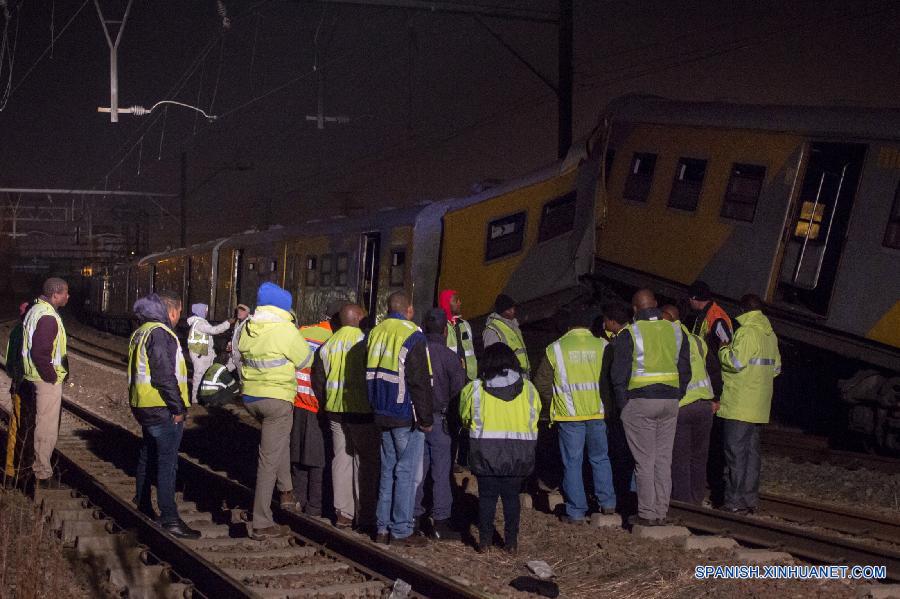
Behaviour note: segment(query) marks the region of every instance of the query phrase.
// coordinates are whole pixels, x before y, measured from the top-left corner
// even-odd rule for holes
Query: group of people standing
[[[175,502],[177,454],[191,402],[215,403],[236,397],[261,426],[254,503],[248,529],[252,539],[266,539],[286,532],[273,521],[273,495],[280,506],[318,517],[331,511],[335,526],[371,533],[376,542],[415,547],[436,539],[459,538],[465,527],[453,508],[452,469],[465,465],[475,475],[479,503],[477,551],[487,551],[493,545],[496,504],[501,499],[504,516],[503,547],[513,553],[518,547],[520,495],[534,471],[539,436],[556,435],[562,467],[563,522],[583,523],[591,510],[583,476],[585,452],[590,468],[596,511],[607,516],[622,511],[616,496],[636,490],[637,510],[631,523],[646,526],[665,525],[670,498],[700,505],[707,494],[707,463],[714,420],[719,422],[725,466],[723,509],[742,513],[757,509],[760,462],[759,428],[768,421],[773,385],[781,366],[776,338],[757,295],[745,295],[735,322],[712,300],[709,287],[699,281],[690,288],[689,306],[696,315],[692,328],[682,324],[677,306],[658,306],[654,293],[644,288],[633,295],[631,307],[608,303],[599,315],[588,309],[564,312],[564,334],[546,347],[533,373],[513,298],[500,294],[482,333],[483,349],[477,356],[473,329],[463,317],[460,294],[445,289],[417,326],[410,296],[400,291],[387,297],[387,314],[370,330],[364,308],[349,302],[330,302],[318,322],[299,327],[290,292],[268,281],[259,287],[255,310],[239,305],[234,319],[211,326],[205,304],[192,305],[187,343],[194,370],[193,390],[189,390],[187,363],[176,330],[182,310],[181,298],[163,291],[137,300],[133,311],[142,324],[130,337],[128,360],[129,403],[144,437],[138,463],[134,503],[176,537],[195,538],[200,534],[180,519]],[[67,375],[65,330],[56,310],[69,299],[65,281],[48,278],[41,296],[26,310],[20,330],[11,336],[7,359],[15,397],[35,405],[34,475],[38,486],[48,485],[53,471],[49,461],[58,427],[61,386]],[[213,338],[234,327],[222,361],[217,361]],[[323,510],[323,481],[330,466],[332,510]],[[150,499],[150,481],[156,480],[158,516]]]

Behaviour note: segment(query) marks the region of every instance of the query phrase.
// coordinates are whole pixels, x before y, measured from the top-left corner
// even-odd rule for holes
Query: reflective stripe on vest
[[[607,342],[594,336],[587,328],[577,328],[571,330],[558,340],[551,344],[546,352],[547,358],[554,370],[553,395],[550,410],[551,421],[600,419],[604,417],[604,413],[600,393],[600,377],[603,355],[607,346]]]
[[[36,382],[43,381],[31,357],[31,350],[33,342],[33,336],[36,331],[39,320],[45,316],[51,316],[57,323],[57,334],[54,340],[51,356],[51,361],[57,376],[56,383],[61,383],[68,372],[64,364],[67,353],[67,335],[61,319],[55,308],[49,303],[39,298],[27,313],[23,325],[23,338],[22,349],[23,371],[26,380]]]
[[[405,369],[406,356],[409,350],[404,345],[409,338],[419,330],[415,324],[409,321],[395,318],[387,318],[370,333],[369,345],[367,355],[367,368],[366,377],[367,381],[382,381],[399,386],[393,403],[400,404],[404,403],[406,396]]]
[[[157,389],[153,387],[146,345],[152,331],[158,328],[162,328],[175,339],[177,347],[175,363],[175,373],[182,401],[187,408],[190,404],[187,381],[187,367],[179,340],[175,334],[170,328],[159,322],[148,322],[141,325],[132,335],[129,341],[128,383],[129,387],[129,401],[131,406],[135,408],[166,407],[166,403]]]
[[[670,322],[663,320],[639,320],[627,326],[631,333],[634,343],[632,371],[628,389],[633,389],[655,384],[663,384],[677,388],[679,385],[678,360],[683,339],[683,333],[680,322]],[[654,347],[654,353],[648,358],[646,351],[648,345]],[[674,352],[667,356],[664,350],[672,350],[671,341],[674,341]],[[648,362],[657,367],[653,370],[648,370]],[[652,334],[653,339],[649,341],[644,337],[648,334]],[[641,326],[649,327],[646,332],[641,330]],[[667,336],[670,329],[674,338]]]
[[[525,344],[520,332],[515,330],[503,321],[496,318],[488,319],[486,328],[496,333],[501,342],[509,347],[513,350],[517,357],[521,366],[526,374],[530,371],[530,364]]]
[[[469,436],[474,439],[537,440],[538,436],[535,428],[538,414],[537,401],[537,395],[532,385],[526,382],[522,392],[513,402],[518,402],[524,393],[527,397],[529,408],[529,419],[526,430],[485,430],[483,419],[483,409],[482,380],[477,380],[472,383],[473,387],[473,427],[470,431]],[[521,425],[514,428],[521,429]]]
[[[260,369],[274,368],[283,366],[289,363],[286,358],[262,359],[243,358],[242,361],[244,365]]]
[[[205,319],[199,319],[191,325],[187,341],[189,351],[195,354],[203,356],[208,354],[211,342],[211,337],[209,334],[198,331],[196,327],[200,321],[206,322]]]

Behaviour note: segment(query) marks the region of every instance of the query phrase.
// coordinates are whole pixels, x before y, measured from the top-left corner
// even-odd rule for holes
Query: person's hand
[[[422,432],[428,433],[432,431],[433,427],[430,425],[428,426],[421,426],[419,427]]]
[[[183,413],[179,414],[173,415],[173,422],[177,424],[178,423],[186,422],[185,421],[186,417],[186,413]]]
[[[711,409],[713,414],[717,413],[720,407],[720,402],[716,401],[712,401],[711,404]]]
[[[231,318],[229,318],[228,321],[231,324],[229,325],[233,325],[236,323],[236,319],[233,317]]]

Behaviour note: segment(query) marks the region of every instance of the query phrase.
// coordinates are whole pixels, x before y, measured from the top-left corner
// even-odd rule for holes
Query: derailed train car
[[[684,297],[685,286],[699,278],[709,283],[726,306],[734,306],[743,293],[756,293],[768,302],[770,318],[784,344],[782,350],[794,364],[781,384],[789,400],[775,404],[796,421],[825,433],[849,416],[850,428],[883,447],[900,451],[900,176],[900,110],[735,105],[724,103],[684,103],[649,97],[626,97],[609,106],[609,146],[616,154],[609,175],[608,216],[598,237],[596,276],[611,285],[651,286],[672,297]]]

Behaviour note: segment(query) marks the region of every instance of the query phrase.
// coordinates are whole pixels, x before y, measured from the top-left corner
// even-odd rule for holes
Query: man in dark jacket
[[[684,339],[680,323],[669,323],[663,319],[654,294],[648,289],[641,289],[631,298],[636,319],[618,334],[614,342],[614,354],[610,373],[614,392],[630,449],[635,461],[635,476],[638,499],[638,513],[635,523],[643,525],[661,525],[665,523],[671,492],[671,459],[678,414],[678,405],[691,378],[689,345]]]
[[[367,341],[367,393],[376,424],[381,428],[381,468],[378,503],[376,509],[377,527],[376,542],[383,543],[389,542],[403,546],[420,546],[426,542],[423,537],[414,534],[414,506],[416,489],[422,477],[424,435],[433,428],[433,397],[427,347],[425,336],[411,320],[415,312],[409,298],[404,292],[394,292],[388,299],[388,316],[370,332]]]
[[[433,429],[426,433],[423,460],[423,473],[430,473],[432,484],[432,506],[431,515],[433,522],[431,530],[435,538],[448,540],[460,538],[460,534],[450,526],[452,506],[452,494],[450,482],[452,460],[451,447],[452,440],[447,422],[447,413],[452,397],[457,396],[467,382],[466,372],[456,353],[447,347],[446,338],[448,321],[443,308],[435,308],[428,312],[423,322],[432,371],[433,395]],[[424,501],[425,476],[417,488],[415,516],[420,519],[425,513]]]
[[[175,499],[178,453],[190,400],[188,392],[186,364],[180,343],[173,330],[180,318],[182,306],[178,296],[162,292],[136,300],[133,312],[143,324],[132,334],[129,344],[129,361],[128,365],[129,397],[133,415],[142,428],[143,443],[140,452],[136,476],[136,494],[134,501],[140,510],[151,517],[155,516],[151,500],[151,487],[148,469],[155,463],[157,484],[157,502],[160,513],[158,523],[172,535],[179,538],[199,538],[200,532],[189,527],[179,516]]]
[[[30,454],[29,443],[34,424],[34,408],[24,401],[20,389],[24,376],[22,349],[24,341],[24,332],[23,319],[30,305],[24,301],[19,307],[20,320],[10,332],[8,339],[5,358],[6,372],[10,379],[11,410],[9,423],[3,481],[4,486],[12,486],[18,482],[21,467],[26,463],[26,453]]]

